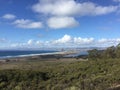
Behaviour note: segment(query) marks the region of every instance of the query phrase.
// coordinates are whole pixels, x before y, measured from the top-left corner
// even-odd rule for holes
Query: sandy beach
[[[23,55],[15,57],[12,57],[0,59],[0,63],[11,62],[25,61],[57,61],[55,60],[59,61],[57,60],[61,61],[65,61],[65,60],[69,61],[74,60],[78,60],[78,58],[72,57],[65,57],[63,56],[74,54],[78,52],[71,51],[67,52],[69,51],[65,51],[63,52],[57,52],[51,53],[37,54]]]

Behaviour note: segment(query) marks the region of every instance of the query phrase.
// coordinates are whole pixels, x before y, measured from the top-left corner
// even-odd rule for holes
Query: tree
[[[120,58],[120,42],[116,47],[115,54],[116,54],[116,58]]]
[[[98,58],[100,58],[101,54],[100,56],[100,51],[96,49],[92,49],[94,50],[89,50],[88,53],[88,58],[90,59],[94,59],[94,60]]]
[[[112,46],[108,48],[104,51],[103,56],[105,58],[115,58],[116,57],[116,53],[115,52],[116,48],[113,46]]]

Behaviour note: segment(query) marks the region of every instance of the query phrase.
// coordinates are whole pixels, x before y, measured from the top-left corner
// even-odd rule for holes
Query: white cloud
[[[104,43],[108,42],[108,39],[103,38],[97,41],[100,43]]]
[[[115,2],[120,2],[120,0],[112,0]]]
[[[47,22],[48,26],[51,28],[57,29],[62,28],[69,28],[74,27],[80,24],[72,17],[51,17],[53,18],[49,18]]]
[[[81,2],[77,2],[74,0],[38,0],[40,1],[32,6],[33,11],[41,15],[42,14],[47,15],[45,16],[49,16],[48,20],[45,21],[47,21],[47,25],[51,28],[58,29],[63,28],[67,28],[76,26],[80,23],[77,22],[77,19],[75,20],[76,17],[87,16],[92,16],[103,15],[115,12],[119,9],[119,6],[118,5],[114,6],[116,5],[103,6],[90,2],[85,2],[79,3]]]
[[[10,47],[13,48],[39,48],[46,45],[46,42],[43,43],[43,42],[31,39],[30,39],[26,42],[19,43],[21,42],[15,43],[11,43]]]
[[[36,22],[26,19],[27,20],[23,19],[19,19],[15,21],[14,20],[13,24],[20,28],[31,29],[33,29],[42,28],[43,26],[42,22]]]
[[[81,45],[92,44],[94,42],[94,38],[87,38],[75,37],[71,37],[71,36],[66,34],[66,36],[65,34],[62,38],[55,40],[53,40],[52,43],[54,45],[69,46],[77,46]]]
[[[45,41],[37,40],[29,39],[28,41],[21,43],[15,43],[11,44],[11,48],[12,47],[16,48],[14,47],[27,48],[41,48],[46,47],[44,48],[49,47],[55,47],[53,48],[58,47],[106,47],[116,45],[120,43],[120,38],[115,38],[111,39],[103,38],[97,40],[93,38],[89,37],[91,38],[74,37],[71,36],[67,34],[64,35],[64,36],[55,40],[49,40]]]
[[[119,44],[120,42],[120,38],[113,39],[101,38],[103,39],[99,39],[97,42],[98,45],[106,46],[110,46]]]
[[[39,41],[39,40],[35,42],[36,45],[40,47],[45,45],[45,42]]]
[[[65,34],[67,35],[65,35],[61,38],[57,39],[58,40],[47,41],[47,42],[46,46],[48,44],[50,46],[54,46],[54,47],[58,46],[67,47],[72,47],[70,46],[75,47],[86,47],[84,46],[90,47],[92,46],[95,47],[93,46],[98,47],[106,47],[116,45],[120,43],[120,38],[116,38],[110,39],[104,38],[96,40],[95,39],[90,37],[91,38],[85,38],[77,37],[73,37],[69,35]]]
[[[76,38],[75,36],[74,41],[74,43],[77,44],[88,44],[93,43],[94,39],[95,38],[84,38],[78,37]]]
[[[36,41],[36,45],[37,43],[38,45],[42,43],[40,41]]]
[[[28,40],[27,43],[25,45],[27,46],[27,45],[32,46],[33,45],[33,46],[39,46],[39,45],[42,46],[43,45],[43,42],[39,40],[33,40],[33,39]],[[44,42],[44,43],[46,43]],[[45,44],[44,45],[45,45]]]
[[[28,40],[27,44],[30,45],[31,45],[35,42],[33,41],[35,40],[32,39]]]
[[[38,13],[42,13],[48,15],[63,16],[84,16],[88,15],[88,16],[92,15],[96,16],[94,15],[102,15],[114,12],[118,9],[118,6],[101,6],[94,3],[90,2],[79,3],[74,0],[46,0],[42,1],[44,0],[39,0],[39,3],[38,3],[34,5],[33,5],[32,9],[36,12]]]
[[[2,16],[2,18],[11,20],[16,18],[16,16],[12,14],[6,14]]]
[[[20,43],[12,44],[11,47],[24,47],[28,48],[32,47],[36,48],[37,46],[37,48],[44,47],[60,47],[58,46],[65,47],[69,47],[73,46],[71,47],[79,46],[77,47],[82,46],[87,44],[89,46],[91,44],[93,44],[94,40],[93,38],[87,38],[73,37],[69,35],[65,34],[64,36],[55,40],[50,40],[46,41],[36,40],[31,39],[26,42],[22,43]]]
[[[72,42],[72,37],[66,34],[67,35],[65,35],[61,38],[57,40],[55,40],[54,39],[53,44],[64,44]]]

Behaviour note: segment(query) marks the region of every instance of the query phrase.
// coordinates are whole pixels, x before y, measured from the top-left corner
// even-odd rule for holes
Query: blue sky
[[[19,48],[30,48],[61,47],[83,47],[100,46],[104,47],[118,44],[120,41],[120,10],[120,0],[28,0],[0,0],[0,49]]]

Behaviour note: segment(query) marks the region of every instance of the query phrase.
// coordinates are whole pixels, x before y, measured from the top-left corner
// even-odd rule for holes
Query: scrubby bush
[[[88,51],[88,58],[93,60],[102,59],[102,58],[105,59],[116,58],[120,58],[120,45],[119,43],[116,47],[112,46],[107,48],[108,49],[103,50],[99,50],[95,49],[91,50]]]

